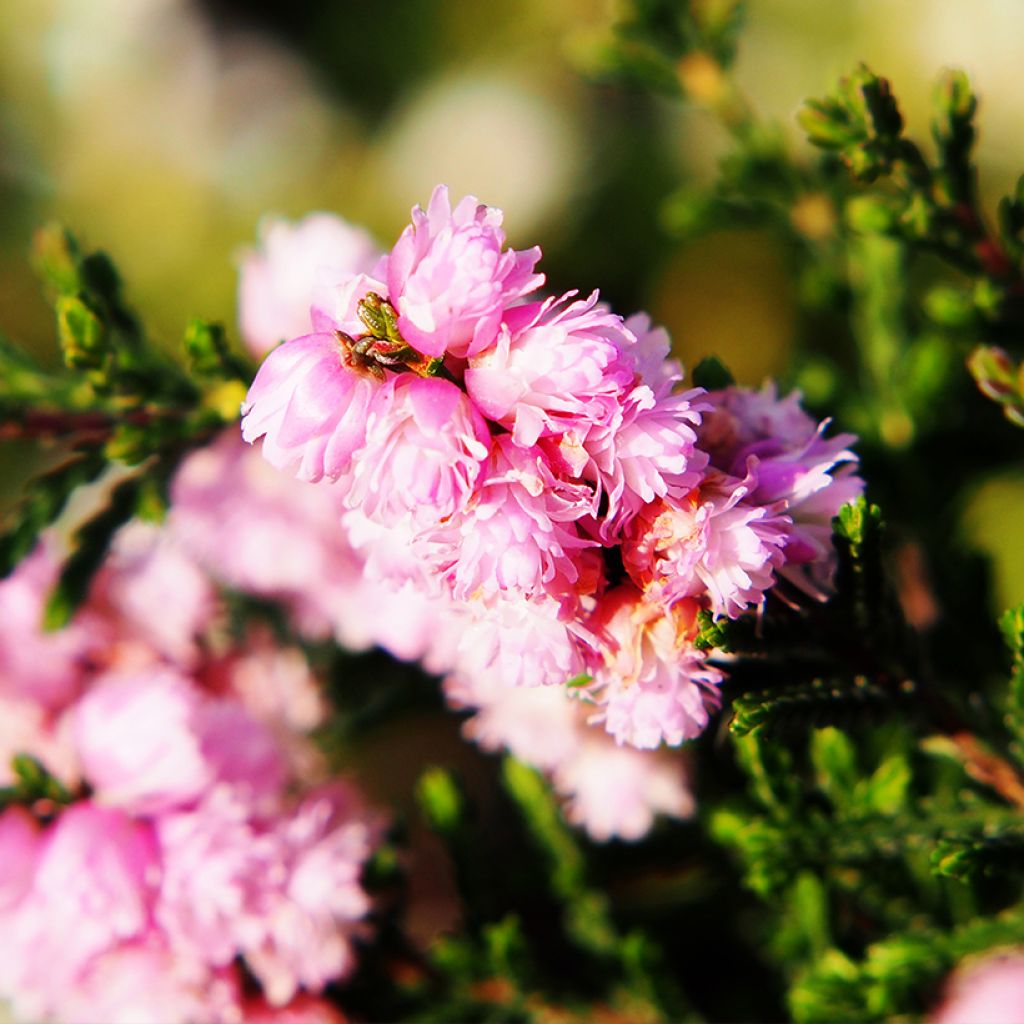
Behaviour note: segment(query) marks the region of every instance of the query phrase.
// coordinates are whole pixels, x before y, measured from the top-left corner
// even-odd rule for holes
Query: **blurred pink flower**
[[[417,206],[412,210],[412,223],[406,228],[387,257],[387,295],[399,315],[398,325],[403,338],[420,353],[437,358],[449,354],[460,359],[480,353],[495,340],[503,309],[542,284],[544,277],[533,272],[540,255],[539,247],[521,252],[504,249],[505,235],[501,229],[502,211],[480,204],[474,196],[466,196],[452,210],[446,186],[435,187],[426,211]]]
[[[948,983],[942,1002],[928,1018],[931,1024],[1024,1024],[1024,952],[1013,950],[1001,955],[995,954],[958,968]]]
[[[29,1019],[45,1019],[57,1010],[65,992],[76,985],[94,957],[146,933],[159,874],[156,844],[149,826],[133,820],[123,812],[82,801],[62,811],[41,837],[31,885],[15,908],[16,917],[6,934],[2,995],[10,1000],[17,1016]],[[1,852],[6,865],[7,849]]]
[[[370,272],[381,255],[370,234],[329,213],[313,213],[294,223],[281,219],[269,219],[262,224],[258,249],[246,252],[240,263],[238,294],[239,324],[243,340],[254,355],[261,357],[281,342],[309,333],[311,328],[310,311],[316,286],[322,278]]]
[[[261,366],[243,404],[242,436],[250,444],[263,437],[262,456],[279,469],[291,469],[301,480],[316,482],[326,477],[334,480],[348,469],[354,452],[364,444],[367,417],[382,385],[373,375],[358,371],[346,362],[346,350],[334,334],[320,333],[297,338],[271,351]]]

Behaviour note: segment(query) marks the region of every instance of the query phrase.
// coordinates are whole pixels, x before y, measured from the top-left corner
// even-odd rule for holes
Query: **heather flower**
[[[706,598],[714,615],[736,618],[747,608],[762,601],[774,581],[774,571],[782,564],[789,519],[764,506],[747,504],[743,501],[753,487],[751,478],[742,481],[713,472],[703,484],[680,502],[661,501],[645,506],[624,532],[622,555],[626,569],[648,599],[669,606],[684,598]]]
[[[380,252],[368,233],[331,214],[313,213],[294,223],[281,219],[267,220],[261,229],[258,249],[245,253],[240,265],[238,294],[239,322],[242,337],[253,355],[263,356],[280,342],[310,333],[310,312],[315,288],[324,276],[337,277],[346,274],[370,273],[380,257]]]
[[[587,486],[557,479],[539,449],[523,450],[507,434],[495,439],[485,475],[468,505],[424,535],[419,546],[458,601],[489,600],[506,596],[532,597],[547,594],[575,605],[578,596],[594,591],[601,568],[585,558],[596,542],[582,537],[574,522],[593,512],[593,494]]]
[[[564,621],[562,607],[554,598],[543,597],[501,600],[488,607],[478,603],[462,608],[456,660],[459,672],[474,675],[492,674],[497,682],[505,686],[560,685],[581,675],[585,669],[581,639],[586,640],[587,634],[578,621]]]
[[[686,818],[692,815],[696,805],[687,784],[685,771],[678,755],[664,751],[642,751],[614,743],[608,735],[594,728],[583,727],[579,743],[572,756],[564,759],[553,770],[554,789],[567,799],[565,814],[569,821],[583,828],[594,841],[603,842],[615,838],[630,841],[640,840],[649,832],[658,814],[676,818]]]
[[[411,514],[416,521],[436,521],[452,515],[464,506],[480,474],[489,449],[490,435],[483,419],[459,387],[440,378],[424,379],[407,373],[386,383],[378,395],[368,419],[365,447],[356,458],[346,501],[370,518],[387,525]]]
[[[612,838],[636,840],[648,832],[658,814],[684,818],[694,810],[682,761],[676,753],[643,751],[619,746],[600,726],[587,724],[588,705],[574,697],[565,687],[506,687],[490,676],[456,674],[445,680],[445,696],[451,706],[475,711],[463,726],[463,734],[488,751],[506,750],[518,759],[549,774],[556,792],[564,798],[566,817],[600,843]]]
[[[452,210],[446,186],[437,186],[425,211],[418,207],[412,210],[412,223],[405,230],[387,257],[387,296],[398,313],[398,327],[404,340],[419,352],[436,358],[449,354],[459,359],[478,354],[494,341],[504,308],[543,284],[543,276],[533,272],[541,251],[537,248],[521,252],[504,249],[505,235],[501,228],[502,212],[480,204],[475,197],[466,196]]]
[[[626,583],[603,596],[591,621],[591,628],[601,633],[601,654],[594,658],[592,696],[600,708],[594,716],[617,741],[642,749],[655,749],[662,741],[673,747],[700,734],[707,725],[710,712],[720,701],[716,688],[722,680],[722,673],[707,664],[705,654],[692,646],[698,604],[693,601],[680,601],[669,610],[647,603],[636,588]]]
[[[958,969],[947,986],[944,999],[935,1012],[928,1018],[931,1024],[1020,1024],[1024,1019],[1024,955],[1018,949],[1001,954],[996,954]]]
[[[483,414],[511,430],[516,444],[529,448],[539,437],[567,433],[583,438],[593,423],[605,417],[608,404],[617,402],[622,391],[633,384],[634,371],[620,355],[634,340],[619,317],[597,305],[597,291],[585,300],[571,302],[573,291],[562,297],[515,307],[505,313],[496,344],[472,360],[465,374],[466,389]]]
[[[800,406],[797,391],[779,400],[774,383],[768,383],[759,391],[733,387],[708,395],[712,408],[702,422],[700,444],[710,453],[713,466],[738,477],[750,472],[756,482],[747,500],[752,503],[781,507],[790,520],[784,549],[785,561],[779,572],[809,593],[824,599],[830,587],[836,559],[831,543],[831,521],[843,505],[855,499],[863,490],[863,482],[854,469],[857,458],[849,447],[855,439],[850,433],[825,438],[828,421],[817,424]]]
[[[159,873],[156,848],[150,828],[119,811],[83,801],[64,810],[42,836],[31,885],[18,904],[2,973],[16,1014],[28,1019],[48,1018],[66,990],[74,985],[95,956],[142,935],[147,928]]]
[[[608,420],[594,425],[581,443],[586,460],[580,474],[595,482],[607,508],[596,531],[605,544],[613,543],[624,528],[643,506],[659,498],[680,499],[699,483],[707,461],[706,453],[695,447],[703,403],[695,400],[704,392],[696,390],[676,394],[657,392],[645,384],[637,384],[614,408]],[[558,454],[572,466],[572,457],[562,448]]]
[[[172,481],[168,529],[178,543],[211,575],[239,591],[277,600],[291,610],[300,631],[319,638],[333,630],[340,644],[352,650],[372,646],[372,630],[363,613],[363,557],[354,551],[338,521],[341,508],[341,488],[304,483],[271,466],[231,430],[209,446],[189,454]]]
[[[334,480],[349,468],[353,453],[364,443],[367,417],[382,385],[380,380],[345,363],[349,352],[335,334],[321,333],[298,338],[273,350],[260,367],[243,406],[242,436],[250,444],[263,437],[262,456],[278,469],[292,469],[301,480],[316,482],[326,477]]]
[[[105,631],[93,615],[80,616],[66,628],[53,633],[43,630],[43,612],[46,600],[57,580],[59,565],[54,538],[47,536],[32,553],[21,561],[11,575],[0,582],[0,696],[13,699],[21,698],[50,711],[56,711],[66,706],[77,694],[83,682],[89,656],[95,645],[100,642]]]

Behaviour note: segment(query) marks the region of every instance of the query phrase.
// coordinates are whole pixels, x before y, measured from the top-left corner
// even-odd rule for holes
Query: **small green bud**
[[[459,825],[463,811],[462,796],[451,775],[446,769],[434,767],[426,770],[420,778],[417,788],[417,800],[432,828],[443,833],[451,832]]]
[[[107,328],[103,321],[80,297],[72,295],[62,295],[57,301],[56,307],[59,339],[66,365],[71,368],[82,369],[99,369],[107,354]]]
[[[967,123],[973,118],[977,107],[977,101],[966,74],[959,70],[951,70],[944,73],[937,83],[934,94],[934,102],[939,116],[949,122]]]
[[[862,195],[853,197],[847,203],[845,209],[845,217],[847,225],[856,232],[867,234],[883,234],[892,231],[897,222],[897,213],[889,200],[878,196]]]
[[[967,326],[973,318],[975,306],[972,297],[960,289],[947,286],[937,286],[929,291],[925,297],[923,305],[926,313],[932,321],[945,327],[958,328]]]
[[[50,287],[60,294],[80,292],[82,284],[79,271],[80,251],[75,238],[60,225],[55,223],[50,223],[40,228],[35,232],[32,243],[31,261],[36,271]]]
[[[967,360],[966,366],[984,395],[994,401],[1002,402],[1013,399],[1018,393],[1017,370],[1007,353],[1001,349],[993,346],[978,346],[971,353]]]

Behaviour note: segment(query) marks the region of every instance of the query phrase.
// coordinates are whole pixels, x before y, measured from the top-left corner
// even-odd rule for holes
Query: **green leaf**
[[[417,785],[416,796],[418,804],[433,829],[442,834],[450,834],[461,825],[464,812],[464,804],[462,795],[451,774],[441,767],[432,767],[423,772]]]
[[[704,388],[709,391],[716,391],[726,388],[735,384],[735,379],[723,362],[715,356],[705,356],[695,367],[692,373],[693,382],[695,386]]]
[[[28,492],[12,514],[13,523],[0,537],[0,578],[10,575],[19,562],[33,550],[42,531],[59,517],[75,489],[98,478],[107,464],[101,453],[94,449],[87,449],[75,454],[72,458],[34,480]]]
[[[106,506],[79,527],[72,538],[72,552],[63,565],[57,583],[46,604],[43,621],[46,630],[57,630],[66,626],[87,596],[94,576],[102,564],[115,534],[134,514],[142,486],[142,479],[137,476],[122,481],[112,489]]]

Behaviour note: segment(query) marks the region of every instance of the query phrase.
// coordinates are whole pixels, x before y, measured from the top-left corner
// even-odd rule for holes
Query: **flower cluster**
[[[400,648],[480,695],[485,677],[504,688],[567,684],[616,742],[643,749],[678,744],[701,733],[717,703],[722,673],[695,644],[702,612],[731,619],[760,606],[781,577],[808,594],[824,596],[832,573],[830,518],[861,490],[847,436],[831,437],[800,408],[798,395],[779,398],[771,384],[762,389],[682,390],[683,368],[669,356],[669,338],[642,314],[623,320],[592,295],[537,299],[539,250],[507,249],[499,212],[468,196],[452,208],[445,187],[436,189],[426,211],[419,208],[391,251],[344,268],[338,258],[309,285],[309,332],[269,352],[243,406],[242,435],[274,466],[330,492],[348,543],[364,561],[365,572],[402,597],[384,608]],[[402,635],[407,610],[425,605],[442,625],[408,644]]]
[[[380,837],[381,825],[348,782],[323,782],[323,767],[307,736],[325,711],[304,657],[258,633],[236,638],[221,624],[218,600],[206,576],[168,532],[138,522],[122,530],[85,606],[68,629],[51,635],[41,631],[42,605],[55,577],[57,540],[51,535],[0,589],[0,607],[17,613],[0,617],[0,767],[10,784],[13,755],[33,757],[59,786],[0,812],[0,925],[6,938],[0,974],[0,995],[21,1019],[63,1022],[150,1020],[192,1022],[290,1019],[300,1009],[308,1020],[337,1021],[334,1011],[314,998],[326,984],[350,973],[370,902],[360,883],[361,869]],[[262,991],[256,998],[240,973],[241,962]]]

